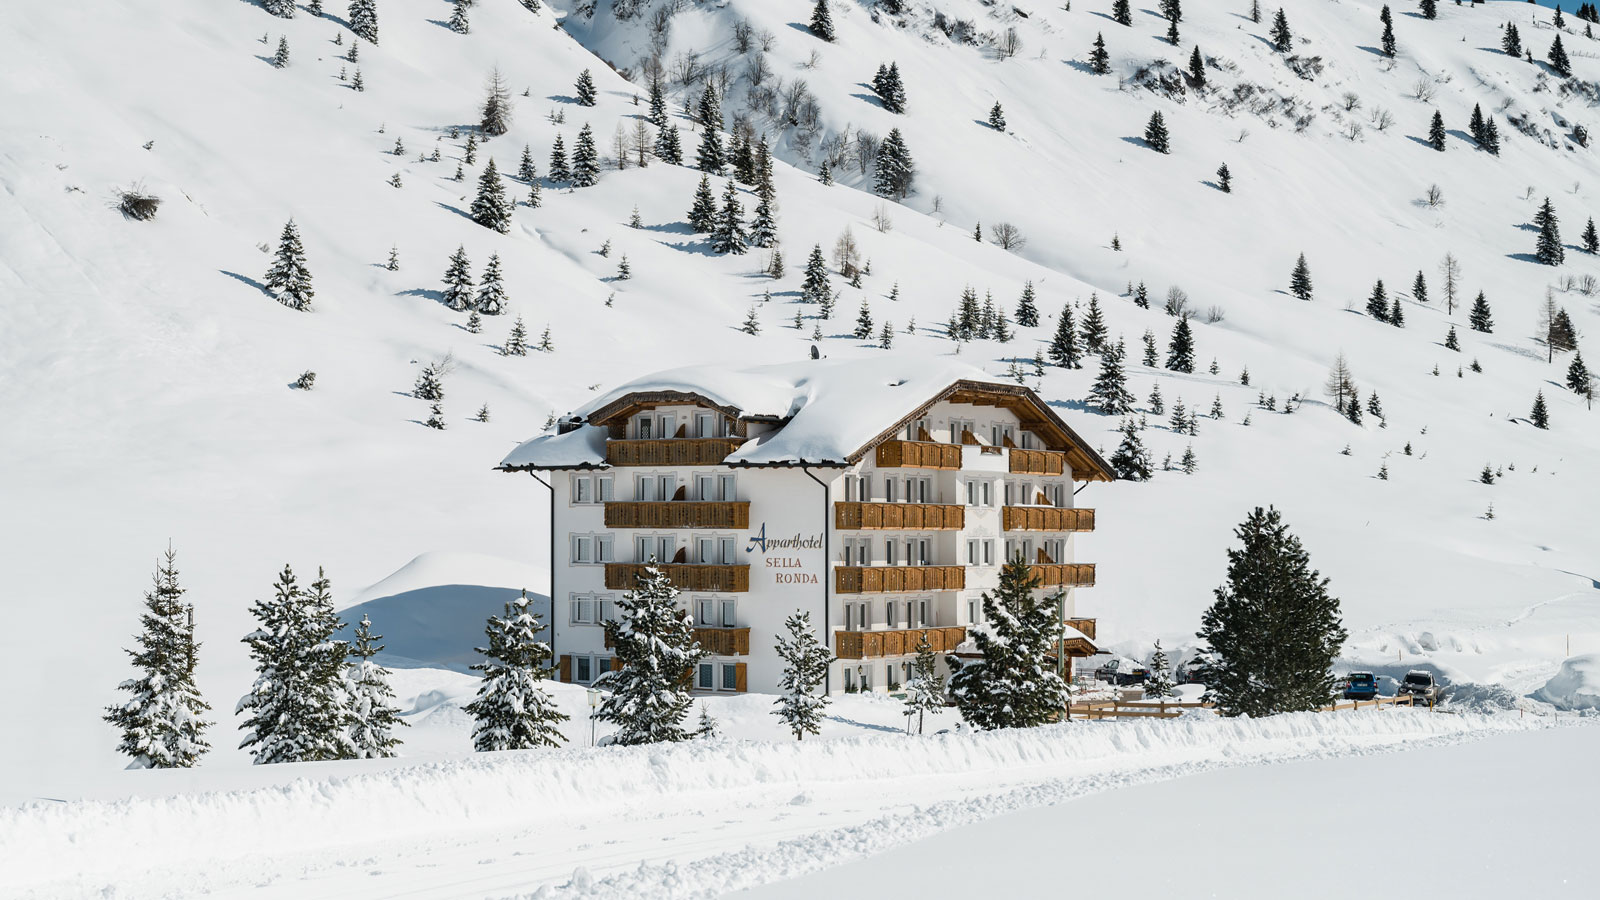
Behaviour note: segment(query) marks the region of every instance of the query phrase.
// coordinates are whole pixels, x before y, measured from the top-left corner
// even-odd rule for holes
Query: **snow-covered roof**
[[[519,446],[500,463],[501,469],[562,468],[605,465],[607,424],[641,396],[660,402],[668,397],[713,405],[738,418],[777,421],[781,426],[748,440],[726,458],[727,465],[843,465],[886,432],[959,383],[1015,394],[1018,386],[994,382],[984,371],[955,360],[889,354],[864,358],[809,360],[782,364],[740,367],[703,365],[662,371],[622,384],[575,411],[573,419],[584,424],[564,434],[538,436]],[[1054,414],[1039,400],[1040,414],[1054,418]]]

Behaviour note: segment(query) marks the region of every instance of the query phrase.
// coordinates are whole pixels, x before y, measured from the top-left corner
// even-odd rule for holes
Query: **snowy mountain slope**
[[[510,235],[488,232],[462,216],[487,157],[509,174],[526,143],[543,173],[552,141],[591,123],[603,153],[644,92],[601,62],[633,70],[649,41],[647,15],[619,23],[602,1],[589,19],[567,1],[530,12],[511,0],[479,0],[467,36],[443,27],[451,7],[437,0],[383,0],[380,46],[363,45],[358,65],[339,59],[352,38],[336,17],[275,19],[251,3],[136,0],[93,12],[50,3],[19,11],[0,32],[5,128],[0,128],[0,365],[4,515],[0,539],[13,553],[0,658],[15,720],[40,737],[0,748],[8,781],[119,764],[98,711],[126,671],[122,654],[153,556],[172,538],[206,645],[199,680],[217,715],[212,765],[241,763],[231,705],[249,683],[246,607],[283,563],[327,566],[342,603],[422,552],[472,551],[543,567],[547,515],[539,486],[487,470],[514,443],[605,387],[654,369],[694,362],[801,359],[814,323],[830,356],[884,352],[847,338],[862,298],[900,330],[891,353],[952,354],[938,330],[967,284],[1009,308],[1030,278],[1048,315],[1096,290],[1134,359],[1146,328],[1164,345],[1173,320],[1115,295],[1141,280],[1158,300],[1174,284],[1225,319],[1195,325],[1201,366],[1218,359],[1220,375],[1132,368],[1131,388],[1206,409],[1220,395],[1227,419],[1200,419],[1199,472],[1086,490],[1102,526],[1081,548],[1102,575],[1079,605],[1120,648],[1187,639],[1222,572],[1230,528],[1255,504],[1277,503],[1343,600],[1358,663],[1435,664],[1454,677],[1537,689],[1566,655],[1600,647],[1600,556],[1589,537],[1599,428],[1530,339],[1546,283],[1600,271],[1575,250],[1558,271],[1529,262],[1533,205],[1551,195],[1570,245],[1591,209],[1592,151],[1540,145],[1505,123],[1498,159],[1453,136],[1443,155],[1419,143],[1434,105],[1461,131],[1472,104],[1593,123],[1594,109],[1496,51],[1500,22],[1514,19],[1537,56],[1552,35],[1528,4],[1444,5],[1433,23],[1395,6],[1400,55],[1392,70],[1378,54],[1375,3],[1285,3],[1302,54],[1324,59],[1317,81],[1296,79],[1240,10],[1190,4],[1176,51],[1146,9],[1125,29],[1086,4],[1007,11],[968,0],[913,4],[903,26],[852,1],[834,4],[840,40],[827,46],[803,31],[807,1],[680,4],[663,58],[696,48],[737,75],[731,28],[739,16],[772,33],[771,77],[807,80],[822,128],[810,147],[845,128],[902,129],[920,172],[918,188],[880,234],[858,170],[825,188],[792,129],[773,129],[786,278],[763,279],[764,253],[719,259],[682,222],[700,173],[666,165],[605,171],[599,186],[569,193],[546,184],[541,209],[518,208]],[[511,317],[489,318],[478,336],[438,302],[439,277],[459,244],[479,274],[490,252],[501,254],[512,304],[536,339],[548,323],[557,351],[510,359],[496,354]],[[1400,292],[1449,251],[1462,260],[1467,297],[1483,289],[1495,307],[1496,333],[1474,334],[1456,309],[1461,354],[1440,347],[1448,323],[1438,301],[1408,304],[1406,329],[1379,324],[1358,312],[1376,277]],[[1217,85],[1258,84],[1317,114],[1307,132],[1190,93],[1180,102],[1119,81],[1159,57],[1181,64],[1198,40]],[[874,270],[859,290],[845,286],[833,321],[793,304],[804,254],[851,226]],[[318,294],[311,314],[284,309],[258,289],[279,231],[292,215],[302,230]],[[498,64],[513,89],[513,130],[488,142],[463,183],[451,179],[488,70]],[[1096,364],[1029,378],[1091,439],[1114,448],[1116,421],[1081,407]],[[1319,385],[1343,349],[1363,390],[1381,394],[1389,426],[1347,424],[1324,404]],[[1024,48],[1012,59],[951,41],[931,25],[935,8],[991,32],[1015,26]],[[1027,361],[1055,329],[1050,319],[1011,342],[963,345],[960,356],[1003,378],[1011,359]],[[406,396],[421,364],[449,353],[444,433],[419,427],[427,405]],[[154,222],[128,222],[106,207],[111,188],[141,180],[166,201]],[[910,96],[904,117],[881,110],[863,85],[886,60],[899,63]],[[975,223],[1015,222],[1030,239],[1016,254],[971,239]],[[1136,139],[1154,109],[1167,116],[1174,152],[1156,155]],[[1579,79],[1600,79],[1596,47],[1578,32],[1565,35]],[[1312,304],[1285,294],[1289,269],[1303,250],[1317,282]],[[1082,67],[1095,32],[1105,33],[1116,76],[1093,76]],[[1158,459],[1189,444],[1153,416],[1146,437]],[[1251,409],[1259,391],[1308,400],[1293,417]],[[601,86],[595,109],[571,103],[573,78],[588,67]],[[1599,328],[1594,300],[1558,294],[1583,333]],[[1344,137],[1344,92],[1361,96],[1362,140]],[[1552,406],[1548,433],[1525,422],[1538,389]],[[1005,104],[1010,134],[980,125],[995,99]],[[1230,195],[1205,184],[1225,160],[1236,178]],[[514,587],[467,571],[435,583]],[[1424,72],[1436,88],[1432,105],[1409,97]],[[269,65],[280,34],[292,47],[288,69]],[[1507,467],[1501,484],[1474,483],[1484,464]],[[311,393],[286,387],[304,369],[319,373]],[[1447,200],[1438,210],[1416,203],[1434,182]],[[1379,107],[1396,117],[1387,133],[1370,124]],[[761,335],[736,330],[757,305]],[[382,268],[391,244],[399,247],[400,271]],[[365,92],[339,80],[361,67]],[[625,252],[634,278],[612,280]],[[678,117],[691,159],[697,135]],[[487,401],[492,422],[467,421]]]

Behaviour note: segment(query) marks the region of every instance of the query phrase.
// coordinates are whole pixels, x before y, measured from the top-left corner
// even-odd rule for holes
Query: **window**
[[[695,602],[696,618],[695,624],[704,627],[735,627],[737,623],[736,616],[737,603],[735,599],[715,598],[700,598]]]
[[[607,502],[613,499],[613,477],[609,475],[575,475],[572,480],[572,504],[590,504]]]
[[[953,418],[950,421],[950,442],[960,444],[965,442],[964,435],[975,433],[975,426],[973,421]]]
[[[994,541],[991,539],[986,539],[981,542],[982,546],[982,557],[984,565],[994,565]]]
[[[978,540],[967,540],[967,565],[977,565],[979,555],[978,544]]]
[[[654,437],[653,432],[653,420],[649,415],[639,417],[636,421],[636,438],[643,440],[651,439]]]
[[[898,605],[895,601],[891,600],[886,602],[885,606],[886,612],[885,623],[888,628],[893,629],[898,627],[897,622],[896,610]]]
[[[921,599],[916,601],[916,607],[917,613],[915,623],[917,627],[927,627],[930,623],[930,601],[926,599]]]
[[[865,630],[872,628],[871,604],[870,601],[865,601],[858,604],[858,611],[859,625],[860,629]]]
[[[605,621],[615,621],[615,603],[610,595],[572,594],[570,600],[570,623],[574,625],[598,625]]]
[[[615,561],[613,552],[614,538],[610,535],[572,535],[571,563],[575,565],[604,563]]]
[[[732,501],[736,499],[734,475],[729,474],[701,474],[696,477],[696,487],[698,498],[703,501]]]
[[[907,423],[905,431],[905,440],[912,441],[927,441],[931,439],[931,421],[926,418],[919,418]]]
[[[675,553],[675,537],[671,535],[642,535],[636,537],[637,562],[646,563],[653,558],[662,563],[667,563],[673,560]]]
[[[981,624],[981,604],[979,600],[973,599],[969,599],[968,604],[968,620],[970,624]]]
[[[886,502],[897,502],[897,488],[898,484],[897,480],[891,477],[886,477],[884,483],[884,498]]]
[[[971,506],[976,506],[978,498],[978,489],[976,481],[966,481],[966,505]]]
[[[1016,505],[1017,485],[1010,481],[1003,482],[1003,505],[1008,506]]]
[[[896,565],[896,542],[891,539],[885,539],[885,556],[884,560],[886,565]]]
[[[1015,444],[1015,429],[1013,425],[996,423],[991,426],[991,444],[998,447]]]
[[[1036,449],[1036,440],[1034,434],[1030,431],[1024,430],[1020,436],[1020,445],[1022,449]]]
[[[1065,500],[1065,492],[1063,484],[1058,483],[1050,486],[1050,492],[1052,504],[1057,507],[1063,507],[1066,505]]]
[[[722,419],[719,415],[707,412],[695,413],[695,432],[697,437],[704,438],[716,437],[720,436]]]
[[[576,682],[586,684],[592,682],[594,675],[592,658],[588,656],[578,656],[573,659],[575,664],[574,677]]]
[[[852,631],[856,630],[854,626],[854,605],[847,603],[844,606],[844,630],[848,631]]]
[[[714,664],[710,663],[701,663],[698,667],[696,685],[698,689],[705,690],[714,690]]]
[[[843,542],[843,563],[847,566],[866,566],[871,564],[871,538],[845,538]]]
[[[853,670],[846,668],[843,673],[844,675],[844,686],[847,693],[854,688],[854,674]]]
[[[988,481],[980,481],[981,489],[980,493],[981,499],[981,505],[987,507],[992,506],[992,482]]]
[[[859,475],[846,476],[846,502],[867,502],[871,500],[871,479],[870,475],[863,474]]]
[[[595,614],[595,603],[592,597],[580,597],[573,598],[571,605],[571,622],[575,625],[591,625],[596,623]]]
[[[721,663],[722,677],[721,689],[727,691],[733,691],[737,690],[737,665],[730,663]]]

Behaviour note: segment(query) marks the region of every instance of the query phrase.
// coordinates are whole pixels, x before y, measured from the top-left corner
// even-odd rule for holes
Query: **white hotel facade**
[[[776,692],[782,668],[773,646],[789,614],[806,611],[837,659],[830,668],[827,690],[887,690],[903,684],[922,636],[941,654],[961,651],[970,628],[982,625],[980,594],[997,586],[1000,563],[1018,553],[1031,562],[1043,595],[1061,594],[1067,657],[1093,653],[1094,621],[1076,617],[1076,593],[1095,584],[1095,565],[1076,561],[1076,535],[1095,530],[1094,510],[1076,506],[1076,493],[1089,482],[1113,480],[1110,468],[1033,391],[951,362],[884,359],[815,361],[741,369],[696,366],[647,376],[613,390],[506,456],[501,470],[533,474],[551,493],[551,641],[560,680],[588,684],[613,665],[601,625],[653,556],[680,590],[706,657],[692,677],[697,692]]]

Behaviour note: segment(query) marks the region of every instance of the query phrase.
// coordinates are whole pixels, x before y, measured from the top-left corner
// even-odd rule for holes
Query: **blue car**
[[[1358,672],[1349,674],[1343,695],[1344,699],[1361,700],[1371,700],[1377,696],[1378,688],[1375,676],[1371,673]]]

